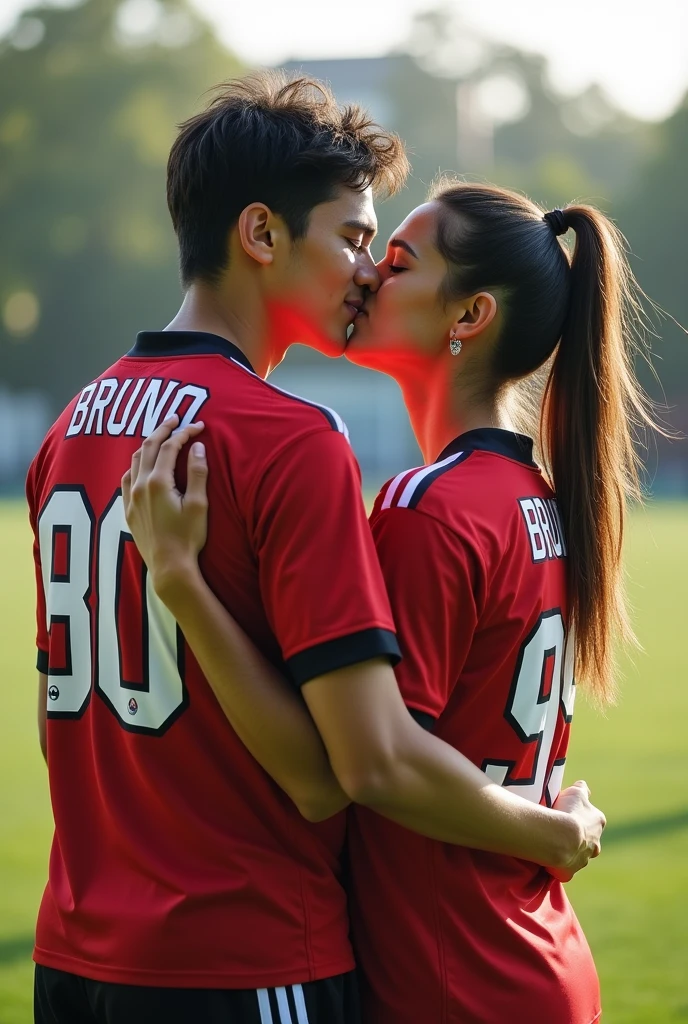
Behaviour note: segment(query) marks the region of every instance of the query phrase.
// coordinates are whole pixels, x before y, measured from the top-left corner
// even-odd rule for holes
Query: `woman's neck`
[[[455,379],[443,363],[434,375],[409,372],[395,377],[401,389],[413,431],[426,464],[434,462],[442,451],[455,437],[469,430],[487,427],[513,429],[504,401],[496,396],[484,397],[466,374]]]

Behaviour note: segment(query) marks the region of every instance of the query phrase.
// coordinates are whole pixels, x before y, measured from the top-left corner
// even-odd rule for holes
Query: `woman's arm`
[[[318,731],[297,697],[253,648],[225,610],[212,624],[216,634],[209,643],[209,621],[194,601],[198,570],[197,555],[205,543],[207,518],[205,483],[207,471],[203,450],[189,454],[187,492],[182,496],[174,484],[174,467],[181,447],[202,429],[201,423],[166,440],[174,423],[166,422],[145,443],[122,482],[125,510],[133,534],[147,564],[155,590],[176,614],[188,619],[186,625],[209,656],[218,645],[206,667],[228,702],[227,716],[234,725],[238,702],[242,709],[237,731],[255,756],[304,811],[316,818],[313,808],[326,805],[331,812],[351,798],[417,832],[447,842],[528,859],[557,870],[558,878],[567,879],[599,853],[604,816],[590,804],[587,786],[580,784],[567,790],[566,805],[555,811],[526,801],[494,783],[458,751],[425,732],[413,720],[404,705],[390,665],[378,658],[310,680],[305,695]],[[277,695],[289,700],[288,730],[275,702]],[[328,755],[337,772],[323,780],[323,767],[329,770]],[[227,620],[235,630],[232,640],[223,634]],[[233,642],[245,643],[237,661]],[[266,729],[275,730],[266,744]],[[233,664],[238,678],[230,679]],[[246,673],[246,656],[252,659]]]
[[[257,649],[204,581],[196,559],[205,542],[207,513],[205,459],[189,454],[187,494],[181,496],[174,484],[174,466],[182,446],[203,429],[200,424],[175,434],[160,447],[160,437],[152,437],[135,457],[132,469],[122,480],[125,514],[135,542],[151,574],[154,590],[173,614],[231,726],[256,760],[294,802],[303,816],[311,821],[325,820],[350,803],[332,771],[323,742],[300,694]]]
[[[229,722],[243,743],[270,776],[291,798],[305,818],[314,822],[324,820],[347,806],[351,802],[338,783],[330,765],[324,745],[304,701],[291,685],[259,651],[209,588],[196,564],[168,581],[159,595],[174,616]]]

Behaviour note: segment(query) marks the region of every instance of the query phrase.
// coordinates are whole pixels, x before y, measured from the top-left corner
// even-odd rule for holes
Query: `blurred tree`
[[[526,191],[545,206],[559,205],[579,197],[593,200],[607,208],[629,189],[651,143],[652,127],[619,111],[597,85],[574,97],[559,96],[549,83],[546,58],[494,43],[477,34],[462,18],[459,6],[423,12],[416,17],[408,46],[422,68],[444,79],[444,86],[452,83],[457,95],[458,138],[456,149],[444,166],[469,177],[487,179]],[[414,96],[409,95],[409,112],[413,110]],[[426,132],[432,127],[426,120]]]
[[[634,271],[648,295],[667,312],[668,318],[661,323],[662,339],[653,346],[660,359],[657,366],[664,390],[671,405],[681,401],[682,406],[672,418],[675,424],[688,432],[688,338],[684,329],[688,326],[688,291],[686,284],[688,261],[688,206],[686,202],[686,182],[688,178],[688,96],[678,111],[661,125],[656,126],[651,154],[641,171],[636,186],[618,208],[618,220],[629,240]]]
[[[688,101],[661,126],[639,121],[617,109],[597,85],[574,97],[559,96],[550,85],[545,58],[488,42],[471,31],[455,7],[423,12],[417,19],[408,46],[422,68],[441,77],[443,94],[449,84],[458,89],[457,153],[444,164],[470,179],[489,180],[524,191],[545,207],[561,206],[576,200],[593,202],[612,216],[630,241],[632,266],[647,294],[669,314],[657,327],[659,337],[653,340],[653,361],[660,383],[641,360],[638,367],[643,383],[661,407],[666,400],[672,411],[662,416],[673,428],[688,434],[688,336],[671,318],[688,327],[688,293],[684,279],[688,262],[688,206],[685,201],[685,184],[688,171]],[[647,462],[659,488],[685,490],[688,483],[686,444],[652,439]],[[419,102],[425,102],[415,90],[407,90],[405,114],[397,129],[414,147]],[[440,105],[428,110],[425,132],[436,131]],[[658,473],[655,446],[661,451],[661,466]]]
[[[399,54],[384,58],[389,68],[386,88],[393,101],[391,113],[385,126],[396,130],[407,145],[412,166],[412,172],[405,190],[378,207],[379,232],[373,250],[377,258],[383,257],[387,240],[411,209],[425,201],[429,186],[439,173],[455,166],[457,149],[456,87],[453,81],[431,75],[417,64],[408,54]]]
[[[36,8],[24,16],[0,46],[0,339],[0,383],[47,390],[58,406],[130,346],[138,329],[160,327],[175,310],[179,298],[175,241],[165,203],[165,163],[176,125],[200,106],[207,88],[242,71],[236,59],[220,47],[209,28],[183,0],[93,0],[66,8]]]
[[[131,344],[135,330],[162,325],[178,303],[176,247],[165,204],[164,165],[176,124],[201,105],[206,88],[243,70],[185,0],[88,0],[66,8],[38,7],[24,15],[0,46],[0,386],[46,390],[59,405]],[[414,204],[423,201],[428,184],[441,168],[521,188],[548,207],[583,197],[596,201],[616,217],[638,256],[637,271],[649,294],[683,323],[688,323],[688,301],[682,278],[688,244],[688,213],[683,194],[688,158],[688,104],[663,126],[650,126],[622,114],[594,87],[577,97],[561,98],[549,87],[544,59],[476,38],[446,12],[427,12],[417,20],[407,53],[381,58],[385,124],[399,131],[410,147],[415,172],[406,191],[379,209],[382,241]],[[670,399],[688,391],[688,348],[684,335],[669,323],[657,350],[662,356],[661,375]],[[362,62],[351,62],[355,80],[363,74]]]

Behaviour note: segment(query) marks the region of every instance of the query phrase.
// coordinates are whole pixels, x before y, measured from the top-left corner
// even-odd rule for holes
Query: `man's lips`
[[[363,306],[363,303],[355,304],[349,301],[345,301],[344,304],[348,311],[351,317],[351,323],[360,315],[362,315],[366,312]]]

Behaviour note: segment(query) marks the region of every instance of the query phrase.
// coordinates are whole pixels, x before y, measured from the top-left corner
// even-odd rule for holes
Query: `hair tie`
[[[557,237],[567,232],[568,226],[565,213],[561,209],[558,208],[546,213],[543,218],[549,225]]]

